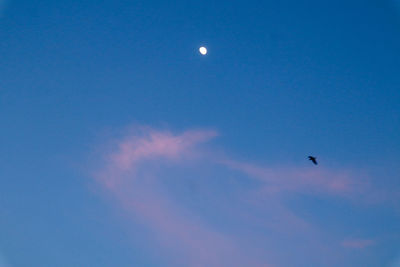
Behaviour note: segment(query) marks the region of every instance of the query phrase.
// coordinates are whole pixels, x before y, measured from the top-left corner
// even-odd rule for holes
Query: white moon
[[[200,46],[199,51],[202,55],[206,55],[207,53],[207,49],[205,47],[201,47]]]

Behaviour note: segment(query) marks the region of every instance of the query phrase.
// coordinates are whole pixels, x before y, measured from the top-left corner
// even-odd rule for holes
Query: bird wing
[[[315,157],[311,156],[309,156],[308,159],[314,163],[316,166],[318,164]]]

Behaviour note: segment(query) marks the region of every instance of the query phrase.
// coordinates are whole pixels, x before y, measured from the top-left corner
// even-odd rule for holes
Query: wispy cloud
[[[243,234],[235,234],[222,230],[211,222],[212,218],[202,216],[184,203],[191,200],[190,196],[180,197],[173,194],[173,189],[164,184],[170,175],[176,175],[171,170],[170,166],[183,169],[190,168],[189,176],[207,169],[213,170],[216,165],[226,178],[232,173],[236,173],[241,177],[256,184],[252,189],[240,189],[240,196],[228,193],[233,188],[225,185],[219,193],[225,196],[213,196],[208,208],[212,210],[214,205],[222,205],[220,199],[226,199],[226,204],[219,210],[223,213],[235,209],[229,220],[247,220],[252,227],[259,227],[271,236],[280,235],[294,243],[295,238],[299,240],[312,239],[313,245],[308,241],[310,246],[320,249],[323,242],[318,241],[319,230],[304,219],[296,215],[285,206],[285,196],[300,193],[336,197],[348,199],[368,190],[368,184],[347,170],[333,170],[318,168],[279,167],[262,166],[252,163],[238,161],[225,154],[208,149],[206,143],[219,135],[215,130],[191,130],[178,134],[168,131],[160,131],[145,127],[141,127],[116,141],[111,150],[107,152],[103,164],[96,172],[95,178],[127,213],[134,220],[139,221],[148,226],[156,235],[168,254],[180,255],[172,265],[209,266],[267,266],[266,255],[270,256],[269,264],[279,262],[278,251],[275,247],[282,241],[276,237],[271,239],[261,252],[257,244],[266,242],[253,236],[253,246],[244,234],[252,230],[242,227]],[[372,244],[370,240],[346,240],[341,245],[345,247],[365,247]],[[206,184],[203,192],[214,192],[215,188]],[[178,180],[183,183],[189,183],[184,180]],[[208,181],[205,176],[203,180]]]
[[[143,160],[151,160],[159,158],[174,159],[178,159],[193,151],[189,150],[198,144],[209,140],[217,135],[217,133],[213,131],[189,131],[185,132],[181,135],[174,135],[169,132],[158,132],[150,129],[143,137],[131,136],[119,143],[119,147],[118,152],[112,155],[112,164],[123,170],[134,168],[138,161]]]
[[[106,186],[111,187],[121,180],[122,177],[128,174],[130,179],[135,179],[136,175],[135,172],[141,163],[148,161],[162,160],[175,161],[184,160],[195,156],[196,152],[195,148],[198,144],[206,142],[218,134],[214,131],[187,131],[180,135],[175,135],[168,131],[156,131],[146,127],[142,127],[129,135],[118,141],[112,151],[107,154],[105,160],[106,168],[101,169],[96,177],[101,180]]]
[[[369,239],[346,239],[341,243],[343,247],[347,248],[358,249],[363,249],[370,246],[374,245],[375,242],[373,240]]]
[[[143,171],[143,166],[150,162],[156,162],[156,165],[164,161],[182,164],[199,155],[198,146],[218,135],[215,131],[187,131],[181,134],[175,135],[167,131],[157,131],[150,129],[142,130],[141,133],[129,136],[117,143],[116,149],[107,156],[106,167],[97,172],[96,178],[118,201],[132,217],[138,218],[156,232],[159,239],[170,252],[180,253],[181,262],[175,262],[178,264],[196,266],[234,266],[239,263],[244,264],[251,262],[253,266],[268,266],[260,262],[255,261],[248,256],[228,237],[215,231],[204,222],[194,216],[187,216],[187,212],[179,204],[172,201],[171,197],[163,192],[162,184],[147,171]]]
[[[264,167],[249,163],[231,160],[224,160],[220,162],[228,167],[246,174],[262,182],[265,192],[274,193],[300,192],[314,194],[319,194],[319,193],[346,197],[347,196],[351,196],[357,193],[362,192],[368,187],[368,183],[359,179],[354,179],[355,176],[348,171],[340,170],[338,171],[325,169],[320,167],[318,168],[313,167],[309,168],[304,167],[300,168],[291,167],[283,168]]]

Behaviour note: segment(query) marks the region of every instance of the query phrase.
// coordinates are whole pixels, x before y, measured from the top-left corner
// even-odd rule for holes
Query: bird
[[[316,166],[318,164],[316,160],[316,157],[310,156],[308,156],[309,161],[310,159]]]

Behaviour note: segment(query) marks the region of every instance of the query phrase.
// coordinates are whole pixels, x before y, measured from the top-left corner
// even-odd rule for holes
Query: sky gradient
[[[0,267],[41,266],[324,266],[400,267],[400,5],[398,1],[334,1],[330,4],[319,1],[115,1],[52,1],[0,0]],[[201,45],[207,47],[209,53],[203,57],[198,50]],[[315,155],[319,163],[316,167],[306,158]]]

